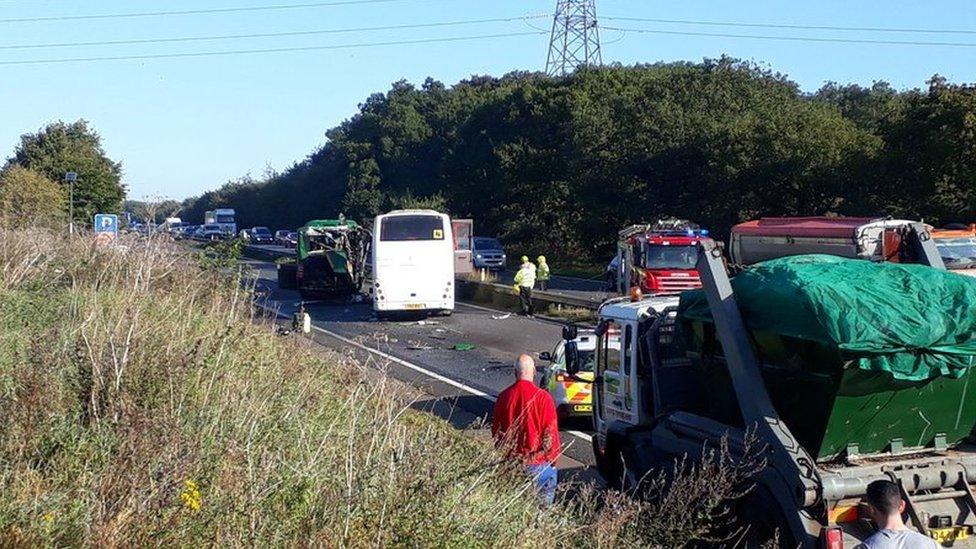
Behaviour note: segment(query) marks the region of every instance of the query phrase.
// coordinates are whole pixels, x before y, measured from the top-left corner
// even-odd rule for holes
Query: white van
[[[373,309],[378,313],[402,311],[429,311],[450,314],[455,308],[455,282],[454,249],[451,220],[448,215],[432,210],[398,210],[375,217],[372,252],[373,256]]]

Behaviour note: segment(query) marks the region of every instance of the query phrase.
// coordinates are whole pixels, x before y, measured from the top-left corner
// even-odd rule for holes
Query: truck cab
[[[618,264],[623,276],[617,277],[619,294],[628,295],[631,287],[639,287],[644,294],[672,294],[701,287],[699,276],[695,268],[695,260],[699,243],[711,240],[707,231],[690,222],[682,220],[665,220],[653,224],[635,225],[623,229],[618,235]]]
[[[948,270],[971,277],[976,277],[976,225],[971,225],[966,228],[938,229],[931,232],[940,255]]]

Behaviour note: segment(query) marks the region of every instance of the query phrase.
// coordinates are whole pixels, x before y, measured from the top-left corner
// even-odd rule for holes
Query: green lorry
[[[366,279],[372,234],[354,221],[341,218],[332,220],[311,220],[299,229],[295,262],[283,262],[278,265],[279,286],[283,289],[297,289],[303,299],[320,299],[352,295],[360,292]]]
[[[730,281],[719,248],[709,242],[700,247],[697,265],[704,289],[673,296],[611,300],[601,306],[593,397],[594,450],[598,467],[610,484],[639,493],[641,478],[650,471],[670,468],[675,460],[701,458],[707,448],[727,444],[733,459],[747,459],[758,443],[766,467],[749,480],[753,487],[735,507],[749,528],[747,543],[762,543],[777,532],[782,546],[851,548],[874,530],[860,509],[866,487],[872,480],[887,479],[900,485],[911,527],[946,544],[965,545],[973,542],[976,514],[972,485],[976,483],[976,448],[973,444],[976,404],[976,281],[944,271],[924,227],[912,227],[923,265],[879,263],[821,255],[782,258],[748,267]],[[579,367],[567,341],[567,370],[573,375]]]

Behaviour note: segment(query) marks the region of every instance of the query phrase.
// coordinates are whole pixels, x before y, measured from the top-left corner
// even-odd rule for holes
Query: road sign
[[[112,242],[116,238],[119,229],[118,216],[114,214],[96,214],[94,218],[94,228],[96,245],[106,245]]]
[[[94,233],[110,233],[117,234],[119,229],[118,216],[114,214],[96,214],[94,218]]]

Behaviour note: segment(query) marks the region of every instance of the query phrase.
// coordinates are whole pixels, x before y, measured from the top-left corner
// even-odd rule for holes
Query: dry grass
[[[401,387],[337,355],[325,356],[294,340],[277,337],[269,324],[253,318],[249,293],[217,263],[196,261],[167,239],[123,240],[119,246],[98,250],[80,238],[70,242],[50,233],[0,231],[0,468],[0,546],[146,546],[253,545],[495,547],[669,545],[698,536],[697,529],[647,537],[684,510],[678,506],[652,508],[619,495],[584,490],[584,495],[541,510],[524,476],[501,461],[486,442],[462,435],[440,420],[412,410]]]

